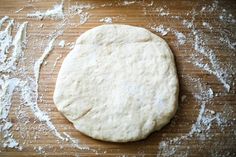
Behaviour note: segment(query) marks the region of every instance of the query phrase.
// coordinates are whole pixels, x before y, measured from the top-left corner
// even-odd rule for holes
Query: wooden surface
[[[47,112],[50,117],[52,122],[60,133],[66,132],[70,136],[79,140],[81,144],[91,148],[88,150],[82,150],[78,148],[74,148],[66,142],[61,141],[57,138],[49,131],[37,131],[43,123],[38,121],[34,116],[30,110],[28,110],[30,119],[29,127],[25,131],[26,136],[22,137],[20,132],[16,130],[16,126],[12,128],[14,136],[23,147],[22,151],[6,148],[1,148],[0,156],[74,156],[78,155],[83,156],[109,156],[113,155],[118,156],[181,156],[221,156],[223,155],[234,156],[236,152],[236,138],[235,132],[236,126],[235,119],[236,103],[235,86],[231,83],[231,90],[227,93],[222,85],[215,75],[209,73],[191,63],[191,55],[196,52],[193,47],[194,40],[194,36],[187,36],[192,31],[184,27],[182,23],[183,19],[191,20],[191,16],[187,15],[195,9],[198,13],[203,6],[212,5],[213,1],[155,1],[150,7],[151,1],[140,2],[124,6],[119,3],[123,1],[107,1],[103,0],[99,1],[91,0],[84,1],[80,0],[77,4],[84,3],[94,4],[96,7],[105,4],[113,3],[113,6],[99,7],[87,10],[90,16],[87,22],[83,25],[79,25],[79,16],[75,15],[68,18],[69,22],[63,27],[64,33],[56,39],[56,45],[53,51],[47,59],[47,64],[43,65],[40,73],[39,90],[39,94],[42,98],[39,104],[40,109]],[[144,27],[159,35],[161,33],[154,32],[150,27],[156,25],[164,24],[163,25],[177,30],[186,35],[188,41],[183,45],[179,45],[174,34],[170,33],[163,37],[169,44],[175,56],[180,85],[180,97],[185,94],[187,97],[183,102],[179,101],[179,106],[176,117],[166,126],[161,131],[153,133],[146,139],[141,141],[121,144],[98,141],[88,137],[75,130],[71,123],[67,120],[59,113],[54,104],[52,98],[56,79],[63,60],[70,50],[68,45],[61,49],[57,44],[62,40],[71,43],[84,32],[89,29],[102,24],[99,20],[108,16],[113,17],[113,23],[120,23]],[[29,21],[27,32],[28,38],[27,47],[25,51],[26,63],[30,65],[34,61],[40,57],[48,43],[49,35],[53,33],[61,24],[63,20],[53,20],[49,19],[37,20],[33,18],[27,18],[25,14],[38,10],[44,11],[51,8],[58,1],[28,1],[0,0],[0,17],[7,15],[15,19],[15,23],[20,22]],[[217,112],[221,113],[227,117],[227,124],[223,129],[214,123],[203,140],[198,135],[179,142],[168,143],[167,150],[160,149],[161,142],[171,140],[178,138],[189,133],[199,114],[200,106],[200,102],[196,100],[195,94],[204,94],[199,91],[196,82],[190,80],[200,78],[200,82],[213,90],[214,94],[219,93],[211,101],[206,104],[208,108]],[[214,29],[210,31],[202,26],[202,22],[206,21],[212,24],[214,28],[228,30],[232,34],[230,40],[235,42],[236,23],[220,23],[219,18],[219,14],[222,9],[219,9],[210,14],[202,16],[200,15],[196,16],[195,23],[198,28],[207,35],[208,43],[208,47],[214,49],[217,56],[222,64],[230,63],[235,68],[236,63],[235,50],[228,47],[227,44],[219,44],[218,32]],[[218,6],[225,9],[235,17],[236,15],[236,1],[219,1]],[[20,126],[15,114],[20,102],[16,97],[12,102],[12,108],[10,114],[11,120],[14,125]],[[171,18],[170,15],[166,16],[160,16],[155,8],[162,7],[167,8],[171,15],[184,17],[181,19]],[[76,1],[64,1],[64,12],[67,13],[70,6],[76,4]],[[45,152],[39,153],[34,149],[39,146],[42,146]],[[53,65],[59,55],[63,56],[58,61],[53,71]],[[29,75],[33,76],[32,66],[29,71]],[[24,7],[24,9],[18,13],[14,11]],[[38,28],[39,24],[44,24],[43,28]],[[38,139],[34,139],[36,132],[39,137]],[[235,83],[235,74],[232,75],[234,83]],[[13,33],[17,32],[15,27]]]

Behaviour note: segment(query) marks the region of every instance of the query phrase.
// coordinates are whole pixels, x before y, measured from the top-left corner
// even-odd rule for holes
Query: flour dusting
[[[45,122],[48,127],[59,139],[64,140],[64,137],[60,136],[62,135],[60,134],[52,123],[50,118],[47,114],[46,112],[40,111],[42,110],[38,107],[37,100],[38,96],[37,92],[38,93],[37,89],[38,85],[33,81],[29,79],[30,80],[23,81],[20,83],[21,91],[21,99],[24,104],[25,105],[30,107],[33,113],[40,122]]]
[[[162,25],[158,25],[160,26],[152,26],[151,29],[159,33],[163,36],[167,35],[168,33],[169,31],[170,33],[170,28],[164,28],[164,26]]]
[[[12,45],[12,37],[11,33],[14,23],[14,21],[12,20],[8,20],[10,18],[6,16],[1,19],[0,27],[1,29],[2,24],[7,20],[7,25],[5,29],[0,32],[0,60],[1,64],[0,67],[0,71],[3,71],[5,68],[4,64],[5,65],[6,65],[7,55],[9,53],[9,49]]]
[[[0,72],[6,72],[5,75],[0,75],[0,94],[1,104],[0,108],[1,114],[0,118],[1,122],[0,128],[3,139],[1,139],[1,144],[3,147],[16,148],[20,150],[23,148],[19,144],[14,138],[11,131],[13,124],[9,121],[8,116],[11,106],[11,100],[13,96],[14,90],[20,94],[21,102],[24,105],[30,108],[34,114],[41,122],[45,122],[50,130],[53,131],[56,136],[61,139],[64,140],[64,139],[56,129],[50,120],[50,119],[46,113],[40,110],[37,104],[37,100],[38,94],[37,90],[38,88],[37,81],[35,81],[26,74],[26,68],[22,64],[21,68],[17,67],[18,63],[23,61],[24,51],[26,47],[27,41],[26,30],[28,22],[24,22],[20,24],[15,35],[14,40],[11,34],[14,25],[13,20],[8,17],[4,17],[1,21],[7,24],[6,28],[0,32],[1,61]],[[43,55],[44,56],[39,59],[44,60],[45,58],[52,49],[53,42],[50,42]],[[39,71],[42,62],[38,61],[35,67]],[[24,116],[17,115],[17,117],[25,119]],[[24,77],[18,77],[14,76],[18,73],[18,75]],[[40,74],[35,74],[36,78],[38,78]],[[11,51],[11,55],[7,55],[10,53]],[[27,121],[24,122],[27,124]],[[19,112],[22,113],[23,111]]]
[[[136,1],[135,0],[131,1],[128,1],[126,0],[122,2],[121,5],[127,6],[128,5],[135,4]]]
[[[38,18],[36,19],[43,20],[44,18],[55,19],[62,19],[64,18],[63,3],[63,2],[60,4],[58,4],[53,7],[53,9],[49,10],[48,10],[45,12],[35,11],[37,12],[27,14],[27,17],[34,18]]]
[[[25,8],[21,8],[17,10],[16,9],[15,13],[18,13],[24,9]]]
[[[181,32],[179,32],[175,30],[174,33],[180,45],[182,45],[186,43],[186,36]]]
[[[48,45],[45,49],[41,57],[35,62],[34,67],[34,74],[36,81],[36,91],[38,91],[38,85],[37,85],[39,80],[39,76],[41,67],[44,61],[48,56],[49,54],[53,49],[54,44],[55,40],[57,37],[58,36],[54,37],[50,40]]]
[[[98,21],[105,23],[111,24],[112,22],[113,21],[111,17],[106,17],[101,19]]]
[[[181,45],[185,44],[187,39],[186,38],[186,37],[183,33],[178,31],[178,30],[172,28],[166,27],[162,26],[164,25],[160,25],[158,26],[154,25],[154,26],[149,27],[156,32],[160,33],[162,37],[163,36],[167,35],[169,32],[170,32],[175,35],[176,38],[179,44],[180,45]]]
[[[171,13],[165,8],[163,7],[160,7],[156,8],[156,10],[159,16],[167,16]]]
[[[202,25],[206,28],[210,30],[214,29],[213,28],[208,22],[203,22]],[[190,28],[191,28],[191,27],[190,26]]]
[[[66,47],[65,46],[65,40],[61,40],[58,45],[62,48]]]
[[[5,21],[9,19],[9,17],[8,16],[4,16],[1,20],[0,18],[0,30],[2,26],[2,25]]]
[[[234,86],[233,76],[235,75],[235,68],[232,64],[234,62],[224,63],[218,57],[218,51],[208,45],[210,41],[207,32],[216,32],[215,38],[218,38],[221,43],[230,50],[235,50],[236,46],[235,38],[235,34],[233,34],[228,30],[219,28],[223,24],[234,24],[235,22],[233,15],[224,9],[221,8],[218,1],[214,1],[209,5],[204,5],[199,12],[193,8],[191,11],[186,13],[187,17],[176,16],[179,18],[177,19],[182,19],[182,23],[185,28],[191,32],[186,35],[180,32],[176,28],[164,27],[159,28],[154,25],[151,29],[159,33],[168,29],[175,35],[178,41],[179,45],[187,43],[192,44],[193,52],[190,56],[187,61],[204,71],[215,76],[225,89],[223,96],[231,92],[232,86]],[[214,111],[214,105],[213,104],[221,94],[214,91],[213,87],[195,76],[188,76],[186,79],[190,82],[191,92],[197,103],[198,115],[197,113],[196,121],[192,124],[188,133],[172,138],[165,138],[165,140],[161,141],[159,145],[159,155],[164,156],[188,156],[193,151],[189,148],[191,147],[181,148],[193,139],[197,141],[203,142],[218,136],[212,133],[212,128],[220,130],[220,132],[224,132],[224,129],[233,124],[229,124],[230,119],[226,116],[231,112],[226,113],[222,111]],[[201,25],[197,24],[197,18],[209,15],[210,14],[216,14],[216,16],[222,23],[213,26],[208,20],[204,20]],[[158,16],[168,16],[172,14],[166,6],[157,8]],[[210,153],[213,156],[220,156],[219,151],[214,148]],[[181,102],[188,105],[188,101],[185,101],[187,96],[182,94]],[[218,18],[217,15],[219,10],[223,10],[219,14]],[[220,52],[224,54],[229,52]],[[161,14],[162,11],[165,14]],[[194,42],[188,42],[192,40]]]
[[[69,14],[72,16],[78,15],[80,18],[80,23],[81,25],[86,23],[88,20],[90,16],[88,12],[87,11],[87,10],[92,9],[95,7],[89,4],[75,4],[77,5],[73,5],[69,7]]]
[[[13,93],[19,82],[19,79],[15,78],[8,78],[7,76],[3,75],[1,76],[0,77],[0,120],[1,124],[0,125],[0,129],[3,139],[1,137],[1,141],[0,143],[4,148],[8,147],[9,148],[18,148],[19,144],[14,138],[11,131],[9,130],[11,129],[13,125],[8,117],[10,110],[11,106],[11,102]]]
[[[64,132],[63,133],[65,136],[66,137],[66,141],[68,141],[72,143],[73,147],[74,147],[81,150],[89,150],[95,153],[98,153],[98,151],[87,146],[85,146],[81,145],[81,144],[78,139],[76,139],[70,136],[68,133]]]
[[[4,35],[5,37],[3,41],[3,47],[4,47],[1,52],[1,59],[3,63],[0,66],[0,71],[5,72],[10,72],[14,71],[19,60],[23,55],[24,54],[23,50],[25,46],[26,38],[26,31],[27,23],[29,22],[25,22],[21,24],[12,42],[11,32],[8,28],[4,29],[8,31],[4,31],[5,35]],[[7,58],[6,58],[8,51],[9,47],[10,48],[13,47],[13,51],[11,57]],[[11,24],[9,25],[8,25],[11,30],[13,25],[13,21],[9,23]],[[2,48],[2,44],[1,42],[1,46]]]
[[[203,35],[201,31],[197,29],[194,23],[195,19],[195,16],[198,14],[194,11],[193,10],[192,16],[192,20],[190,21],[183,21],[183,24],[188,27],[187,28],[191,29],[192,34],[194,38],[194,42],[193,47],[196,53],[198,53],[198,55],[194,54],[192,57],[192,59],[191,63],[193,63],[198,67],[203,69],[211,74],[215,75],[218,79],[223,85],[227,92],[228,91],[229,93],[230,87],[230,82],[231,84],[230,78],[231,68],[224,68],[219,61],[215,53],[215,51],[207,46],[207,40],[206,42],[203,38]],[[204,61],[199,58],[202,57],[206,58],[209,62],[210,63],[204,63]]]

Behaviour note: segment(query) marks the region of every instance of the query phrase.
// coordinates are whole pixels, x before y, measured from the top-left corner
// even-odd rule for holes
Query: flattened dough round
[[[73,123],[76,129],[85,134],[96,139],[117,142],[125,142],[143,139],[153,132],[161,128],[168,123],[175,113],[177,108],[178,98],[178,81],[174,59],[173,55],[168,45],[163,39],[143,28],[125,25],[104,25],[96,27],[83,33],[77,40],[74,48],[66,57],[59,72],[54,93],[54,101],[59,111],[63,113],[67,119]]]

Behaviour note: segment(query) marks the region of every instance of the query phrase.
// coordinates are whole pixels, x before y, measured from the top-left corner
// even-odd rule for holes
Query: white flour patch
[[[67,44],[69,47],[69,49],[73,49],[75,44],[76,43],[72,42]]]
[[[182,45],[186,43],[186,37],[183,33],[179,32],[176,30],[174,30],[173,33],[174,33],[176,37],[178,42],[179,42],[180,45]]]
[[[127,6],[128,5],[135,4],[136,1],[135,0],[131,1],[126,1],[126,0],[122,2],[121,5]]]
[[[15,13],[18,13],[24,9],[25,8],[21,8],[17,10],[16,9]]]
[[[8,16],[4,16],[1,20],[0,18],[0,30],[2,26],[2,25],[5,21],[9,19],[9,17]]]
[[[105,23],[111,24],[112,22],[113,21],[111,17],[106,17],[101,19],[98,21]]]
[[[61,139],[62,140],[64,140],[64,137],[60,136],[62,135],[60,134],[52,123],[50,118],[49,117],[46,112],[41,111],[39,107],[38,108],[37,99],[37,95],[38,97],[37,91],[34,91],[35,87],[37,87],[38,86],[34,84],[36,83],[30,79],[23,81],[20,83],[21,91],[21,99],[24,104],[25,105],[30,107],[33,113],[37,119],[41,122],[47,123],[46,124],[51,131],[53,131],[54,135]]]
[[[38,92],[38,85],[40,70],[42,65],[44,61],[48,56],[51,51],[53,50],[54,42],[57,37],[58,36],[54,37],[50,40],[50,41],[48,45],[45,49],[41,57],[35,62],[34,67],[34,75],[36,82],[36,92]],[[36,99],[38,99],[38,96],[36,96]]]
[[[164,28],[164,26],[162,25],[158,25],[160,26],[152,26],[151,29],[159,33],[163,36],[167,35],[168,33],[169,31],[170,33],[170,28]]]
[[[0,107],[0,119],[2,120],[7,118],[10,110],[11,104],[12,95],[19,82],[19,79],[15,78],[8,78],[7,76],[3,75],[2,75],[0,79],[0,88],[1,86],[0,90],[1,94],[0,92],[0,101],[1,99],[0,104],[1,104]]]
[[[215,113],[215,111],[207,112],[210,110],[206,108],[206,104],[210,102],[214,97],[214,93],[213,90],[202,83],[201,83],[200,79],[196,79],[192,78],[189,77],[190,81],[192,81],[197,89],[197,92],[194,96],[199,104],[200,104],[200,108],[198,117],[196,122],[193,124],[191,129],[189,133],[188,132],[188,136],[192,136],[194,135],[199,137],[204,138],[208,137],[208,132],[212,125],[215,124],[222,128],[225,121],[222,117],[221,119],[220,113]]]
[[[45,154],[45,151],[43,147],[39,146],[38,147],[34,147],[34,150],[39,154]]]
[[[53,131],[56,136],[62,140],[64,140],[64,139],[56,129],[55,127],[50,120],[50,119],[46,113],[41,111],[38,106],[37,104],[38,96],[38,84],[40,72],[41,67],[44,61],[48,56],[51,51],[53,50],[55,40],[59,36],[57,35],[50,40],[48,45],[45,49],[41,57],[35,62],[34,67],[35,86],[35,101],[30,100],[28,99],[29,97],[23,94],[23,100],[28,104],[30,104],[30,106],[32,110],[35,115],[41,122],[45,122],[49,128],[49,129]],[[30,94],[32,92],[32,88],[29,87],[32,85],[27,85],[27,83],[23,83],[26,84],[21,88],[25,90],[22,91],[22,93]],[[24,100],[25,99],[26,97],[26,100]]]
[[[103,8],[104,7],[110,7],[114,4],[112,3],[103,3],[105,4],[102,4],[99,6]]]
[[[236,48],[236,38],[234,41],[230,40],[229,36],[231,35],[227,32],[223,31],[219,31],[221,36],[219,39],[222,43],[227,44],[225,45],[229,47],[228,48],[232,49],[230,50],[235,50]]]
[[[190,61],[188,61],[192,63],[196,66],[210,73],[211,74],[215,75],[218,79],[223,85],[226,91],[229,92],[230,90],[230,86],[231,82],[230,77],[230,73],[232,73],[231,68],[229,67],[224,67],[218,59],[215,53],[215,51],[207,46],[207,40],[204,40],[203,35],[203,33],[199,30],[196,27],[194,23],[195,19],[195,16],[198,14],[194,11],[193,10],[192,16],[192,20],[190,21],[185,20],[183,21],[183,25],[190,29],[193,37],[194,37],[194,42],[193,47],[196,53],[193,53],[193,55]],[[203,59],[200,58],[203,58],[207,60],[209,62],[205,63]]]
[[[49,10],[48,10],[45,12],[35,11],[37,12],[27,14],[27,17],[33,18],[37,18],[37,19],[41,20],[45,18],[54,19],[62,19],[64,18],[63,3],[63,2],[60,4],[58,4],[53,7],[53,9]]]
[[[89,148],[91,147],[81,145],[78,139],[73,138],[68,134],[65,132],[62,133],[65,135],[66,139],[65,140],[73,144],[71,145],[75,148],[82,150],[87,150],[91,151],[95,153],[98,153],[97,150],[93,149]]]
[[[218,6],[218,3],[220,3],[216,0],[215,0],[211,3],[213,4],[201,6],[203,7],[201,9],[200,12],[207,13],[211,13],[217,10]]]
[[[2,24],[7,20],[8,20],[7,24],[6,28],[3,30],[1,30],[0,35],[0,63],[1,61],[0,67],[0,71],[3,71],[5,69],[4,65],[8,64],[5,62],[7,59],[7,54],[9,53],[9,49],[12,45],[12,39],[11,32],[14,24],[13,20],[9,20],[7,19],[10,18],[6,16],[1,19],[0,27],[1,29]]]
[[[222,9],[221,14],[220,12],[219,18],[222,22],[226,23],[230,23],[235,24],[236,22],[235,18],[234,17],[231,13],[229,13],[224,9]]]
[[[0,31],[0,71],[1,75],[0,76],[0,119],[1,123],[0,126],[0,130],[2,135],[0,144],[4,147],[21,149],[21,147],[19,147],[19,143],[14,139],[14,135],[12,133],[10,129],[11,129],[13,125],[10,121],[8,117],[10,110],[11,106],[11,102],[15,89],[19,83],[19,79],[14,77],[10,77],[8,73],[4,74],[2,73],[7,72],[9,72],[8,68],[15,69],[16,61],[19,61],[18,60],[22,53],[22,49],[15,49],[18,48],[22,48],[22,42],[24,42],[19,40],[25,40],[25,34],[26,24],[21,24],[16,34],[13,41],[11,34],[11,33],[14,23],[12,19],[10,19],[7,15],[0,20],[0,28],[2,28],[3,23],[6,23],[7,25],[5,29]],[[12,56],[8,57],[7,55],[11,52],[12,52]],[[10,51],[10,47],[14,47],[12,51]]]
[[[162,7],[158,7],[157,9],[156,7],[156,10],[159,16],[168,16],[170,13],[167,9]]]
[[[62,55],[58,56],[60,57],[57,57],[54,63],[52,68],[51,72],[52,74],[58,62],[62,57]]]
[[[65,40],[61,40],[58,45],[62,48],[66,47],[65,46]]]
[[[80,18],[80,25],[81,25],[87,22],[90,16],[88,12],[87,11],[87,10],[92,9],[95,7],[89,4],[76,4],[78,5],[73,5],[69,7],[69,15],[72,16],[78,15]]]
[[[11,101],[13,93],[19,82],[19,79],[15,78],[8,78],[7,76],[3,75],[1,76],[0,77],[0,119],[1,125],[0,123],[1,139],[0,144],[5,148],[18,148],[19,150],[19,144],[14,138],[10,129],[11,129],[13,125],[10,121],[8,117],[10,111],[11,105]]]
[[[1,21],[7,24],[6,28],[0,32],[1,61],[1,65],[0,72],[9,72],[4,75],[0,76],[0,100],[1,105],[0,107],[1,111],[1,115],[0,119],[2,124],[0,125],[2,137],[0,142],[3,147],[16,148],[20,150],[23,148],[19,144],[15,139],[10,129],[14,126],[8,119],[8,115],[10,111],[11,104],[11,100],[13,95],[14,89],[17,88],[17,92],[19,93],[21,102],[19,105],[20,108],[22,103],[25,106],[30,108],[35,116],[40,122],[44,123],[48,126],[49,130],[53,132],[55,136],[56,136],[62,140],[65,140],[56,129],[50,120],[49,116],[44,112],[39,109],[37,102],[38,93],[37,91],[38,87],[37,82],[38,82],[39,74],[35,74],[37,81],[27,76],[27,71],[25,66],[17,67],[17,63],[24,61],[23,58],[27,40],[26,39],[26,28],[28,22],[23,22],[21,25],[20,23],[15,36],[12,40],[11,31],[14,25],[13,21],[9,18],[4,17]],[[53,41],[51,41],[45,51],[43,55],[37,63],[35,67],[36,70],[39,71],[42,63],[52,49]],[[23,111],[19,110],[18,114],[15,116],[25,125],[29,123],[29,121]],[[7,54],[11,52],[11,57]],[[20,76],[16,78],[15,75],[19,75]],[[21,132],[20,134],[24,136]]]
[[[206,28],[210,30],[212,30],[213,27],[207,22],[203,22],[202,25]]]
[[[83,24],[87,22],[89,18],[89,16],[88,12],[81,12],[83,13],[79,14],[80,18],[80,24]]]
[[[194,95],[195,98],[198,103],[199,107],[199,113],[196,121],[193,125],[192,123],[191,129],[188,133],[181,136],[170,139],[165,140],[160,143],[159,146],[160,154],[158,155],[165,155],[167,156],[174,155],[179,148],[182,143],[192,138],[195,138],[200,141],[205,140],[208,138],[211,138],[210,129],[214,124],[222,129],[223,129],[226,122],[226,120],[222,117],[221,113],[216,113],[215,111],[207,109],[206,105],[214,98],[214,93],[212,89],[207,87],[206,85],[202,83],[200,79],[193,78],[189,77],[187,77],[187,78],[193,86],[194,90],[195,90]],[[189,152],[189,149],[185,149],[184,153],[180,155],[182,156],[187,156]],[[182,103],[186,97],[182,95]]]
[[[196,100],[198,105],[199,112],[196,118],[196,122],[192,124],[189,132],[178,137],[172,138],[165,138],[159,145],[159,156],[187,156],[193,151],[188,147],[181,147],[193,139],[197,141],[203,142],[213,138],[218,135],[212,133],[212,128],[217,129],[224,133],[224,128],[228,126],[232,126],[234,124],[228,124],[232,119],[227,118],[230,112],[225,113],[223,108],[221,113],[208,108],[210,106],[214,108],[215,97],[219,97],[222,93],[215,92],[211,86],[204,82],[200,79],[189,77],[187,77],[192,87],[191,92]],[[188,61],[202,70],[214,75],[224,87],[225,91],[223,95],[227,95],[231,88],[230,85],[234,86],[233,82],[233,78],[230,76],[235,76],[234,67],[231,63],[225,63],[221,62],[220,58],[218,59],[216,50],[208,45],[208,38],[207,33],[205,33],[199,28],[199,24],[195,23],[195,17],[198,16],[207,17],[208,15],[218,13],[217,11],[221,10],[218,4],[218,1],[213,1],[213,3],[209,5],[204,5],[200,12],[193,9],[191,12],[187,13],[187,16],[192,16],[190,20],[185,19],[182,17],[178,18],[183,20],[183,25],[188,29],[190,29],[190,34],[186,35],[183,39],[187,42],[189,40],[193,39],[192,46],[194,50]],[[231,38],[236,39],[233,33],[228,30],[219,29],[222,23],[218,22],[217,28],[206,21],[202,21],[202,29],[216,32],[216,36],[212,36],[215,38],[218,38],[222,43],[230,49],[235,50],[236,42]],[[216,21],[224,22],[224,24],[233,24],[235,23],[233,15],[228,12],[223,8],[222,11],[219,15],[219,20],[217,18]],[[186,95],[181,96],[181,102],[189,103],[186,101]],[[217,151],[213,146],[214,150],[210,152],[214,157]],[[172,33],[177,29],[170,28]],[[218,155],[222,156],[222,152],[218,151]],[[197,147],[202,149],[204,146]],[[227,109],[231,106],[227,105]],[[166,10],[168,14],[168,7]],[[160,17],[160,10],[159,15]]]
[[[11,30],[13,26],[13,20],[10,20],[10,22],[6,29],[3,32],[3,37],[1,41],[1,60],[2,64],[0,66],[0,71],[5,72],[10,72],[14,71],[19,60],[23,55],[24,54],[23,50],[25,46],[26,38],[26,31],[27,23],[29,22],[25,22],[19,26],[19,28],[12,42],[11,31]],[[8,50],[12,47],[13,47],[13,51],[11,57],[8,57],[7,59]],[[0,35],[1,37],[2,35],[2,31]]]
[[[43,28],[44,24],[41,24],[37,27],[39,28]]]
[[[158,25],[160,26],[151,26],[150,28],[156,32],[160,33],[162,37],[163,36],[167,35],[169,32],[170,32],[174,34],[180,46],[181,45],[182,45],[186,43],[186,36],[181,32],[180,32],[173,28],[165,27],[162,25]]]

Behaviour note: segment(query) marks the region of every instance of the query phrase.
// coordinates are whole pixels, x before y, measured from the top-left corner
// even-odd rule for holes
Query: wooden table
[[[40,72],[39,89],[39,98],[38,105],[40,109],[48,114],[59,133],[65,137],[64,132],[73,138],[79,140],[79,144],[70,139],[63,141],[57,138],[44,122],[40,122],[31,111],[29,107],[22,105],[19,99],[17,91],[13,98],[11,110],[9,115],[10,119],[13,124],[12,133],[23,149],[21,150],[0,147],[0,156],[105,156],[224,156],[236,156],[236,104],[235,83],[236,59],[235,55],[236,27],[235,19],[236,13],[236,1],[187,1],[183,0],[171,1],[137,1],[134,3],[130,2],[102,0],[98,1],[94,0],[68,1],[64,1],[64,14],[67,16],[62,20],[27,18],[27,14],[36,11],[45,11],[60,3],[60,1],[48,1],[44,0],[40,1],[36,0],[32,1],[0,0],[0,18],[7,15],[17,23],[22,23],[28,21],[27,33],[28,39],[25,51],[25,64],[28,68],[27,75],[33,78],[33,67],[34,61],[40,57],[48,44],[49,38],[56,32],[63,31],[63,34],[58,36],[54,44],[54,49],[46,59],[47,64],[43,64]],[[175,56],[180,84],[180,92],[179,107],[176,115],[171,122],[160,131],[153,133],[146,139],[141,141],[121,144],[98,141],[90,138],[75,130],[71,123],[59,113],[54,104],[52,99],[56,78],[64,58],[69,52],[72,44],[82,33],[89,29],[102,24],[100,19],[110,16],[113,20],[112,23],[118,23],[138,26],[146,28],[156,34],[161,36],[161,34],[153,29],[163,24],[164,29],[169,28],[169,32],[163,37],[169,44]],[[93,8],[83,8],[82,11],[89,14],[88,21],[80,25],[80,16],[75,14],[68,15],[70,7],[77,4],[91,4]],[[230,85],[230,91],[227,92],[219,78],[225,76],[218,76],[219,69],[228,70],[230,75],[226,80]],[[208,122],[204,121],[197,123],[201,108],[203,109],[205,103],[206,108],[202,116],[206,118],[209,116],[215,118]],[[215,68],[216,73],[207,71],[205,66],[196,65],[201,62],[210,65],[210,69],[214,71],[211,66],[220,66]],[[20,110],[24,110],[27,114],[28,122],[19,119],[19,114]],[[184,44],[179,43],[177,36],[180,32],[185,35],[186,39]],[[195,132],[191,134],[191,130],[194,124],[202,129],[197,133]],[[65,40],[66,45],[63,49],[58,44],[61,40]],[[212,59],[208,49],[213,50],[216,57]],[[199,45],[208,50],[201,54]],[[186,21],[194,24],[194,26],[186,26]],[[13,30],[14,35],[16,32],[16,24]],[[82,149],[77,147],[78,145],[87,149]],[[59,61],[55,64],[57,56]],[[209,129],[206,127],[212,124]],[[205,45],[200,43],[204,41]],[[200,35],[202,39],[198,39]],[[217,59],[217,63],[213,61]],[[216,115],[219,115],[218,120]]]

